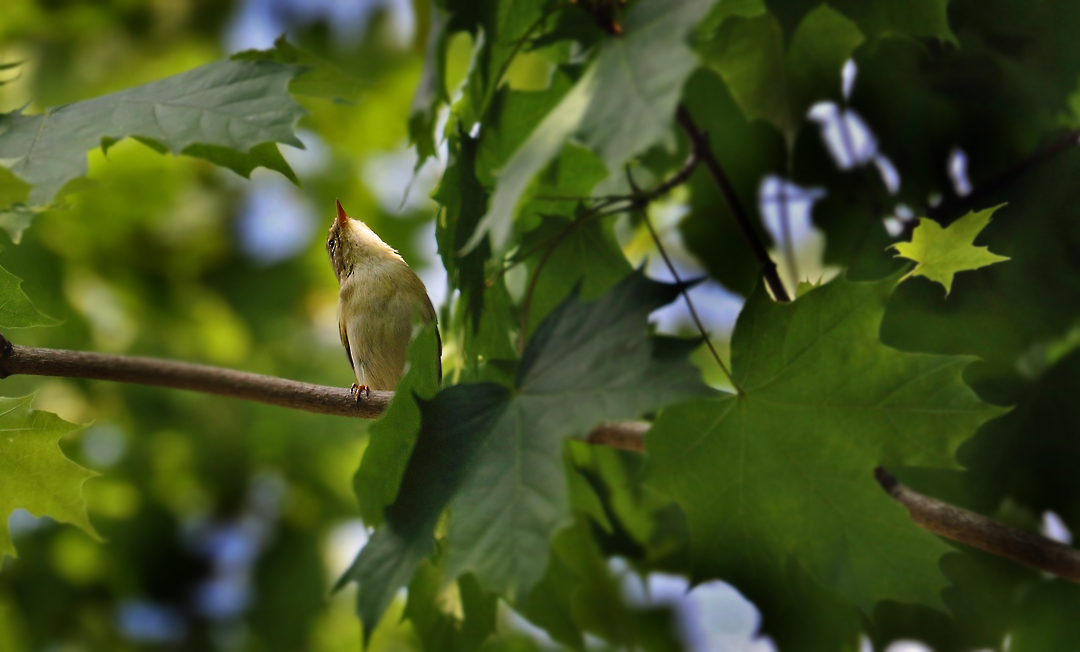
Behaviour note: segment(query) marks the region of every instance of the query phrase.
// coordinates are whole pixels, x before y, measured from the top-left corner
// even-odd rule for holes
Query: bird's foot
[[[354,397],[358,405],[359,404],[362,396],[366,397],[370,397],[370,389],[365,385],[361,385],[354,382],[350,390],[350,392]]]

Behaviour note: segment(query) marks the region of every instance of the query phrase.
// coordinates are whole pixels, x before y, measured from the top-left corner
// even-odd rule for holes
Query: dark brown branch
[[[1076,147],[1080,138],[1080,130],[1074,130],[1033,153],[1013,167],[1006,170],[990,180],[980,185],[965,197],[957,197],[943,202],[937,206],[928,208],[928,216],[943,224],[947,225],[982,204],[989,196],[1068,149]]]
[[[882,487],[895,499],[906,507],[913,521],[928,531],[948,539],[1051,573],[1069,581],[1080,583],[1080,551],[1064,544],[993,520],[987,517],[965,510],[924,495],[905,486],[884,469],[878,468],[874,474]]]
[[[182,389],[238,398],[317,413],[350,417],[375,418],[381,414],[393,396],[393,392],[374,392],[357,402],[349,389],[317,385],[209,366],[141,357],[15,346],[0,335],[0,378],[18,374],[94,379]],[[882,487],[895,499],[904,505],[916,524],[938,535],[1045,571],[1080,584],[1080,551],[1054,541],[997,522],[918,493],[906,487],[885,470],[877,469],[876,476]],[[589,443],[644,453],[644,437],[650,425],[638,422],[606,422],[593,429],[586,438]]]
[[[15,374],[94,379],[174,388],[232,397],[318,413],[352,417],[374,418],[381,414],[394,393],[374,391],[357,401],[348,388],[324,386],[210,366],[142,357],[29,347],[13,345],[1,336],[4,351],[0,360],[0,377],[5,378]]]
[[[684,106],[680,106],[675,117],[689,138],[695,151],[705,165],[719,188],[728,207],[747,242],[765,280],[777,301],[786,302],[790,301],[790,297],[779,276],[775,262],[771,259],[763,242],[755,231],[747,213],[739,201],[734,189],[719,163],[712,150],[708,135],[699,129]]]

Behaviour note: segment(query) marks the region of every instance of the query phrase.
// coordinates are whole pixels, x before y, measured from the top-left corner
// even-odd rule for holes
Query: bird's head
[[[365,260],[402,260],[397,251],[383,242],[366,224],[347,215],[341,204],[337,200],[335,218],[330,227],[326,244],[326,249],[339,283],[349,276],[358,263]]]

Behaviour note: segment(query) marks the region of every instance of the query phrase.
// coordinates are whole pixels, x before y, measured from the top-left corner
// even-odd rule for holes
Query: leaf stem
[[[711,341],[710,337],[701,320],[689,294],[687,286],[680,277],[657,233],[646,210],[642,209],[640,212],[650,234],[668,269],[675,281],[679,286],[682,295],[689,309],[691,316],[713,357],[724,374],[735,389],[739,396],[743,396],[744,392],[739,386]]]
[[[702,160],[719,188],[728,207],[745,238],[764,278],[775,299],[781,302],[789,302],[791,298],[779,276],[775,262],[770,257],[764,244],[753,227],[747,213],[739,201],[734,189],[715,156],[711,148],[708,135],[700,130],[684,106],[679,106],[676,115],[677,120],[690,139],[693,149]]]

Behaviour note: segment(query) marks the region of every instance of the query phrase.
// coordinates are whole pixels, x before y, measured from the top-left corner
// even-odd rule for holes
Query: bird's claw
[[[358,405],[359,404],[362,396],[366,397],[370,397],[370,389],[365,385],[361,385],[354,382],[350,388],[350,392],[354,397]]]

